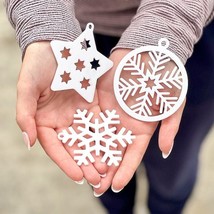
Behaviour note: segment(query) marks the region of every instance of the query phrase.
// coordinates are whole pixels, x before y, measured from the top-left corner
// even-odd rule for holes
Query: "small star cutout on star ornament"
[[[81,42],[82,48],[83,49],[87,51],[89,47],[90,48],[91,47],[89,43],[90,41],[85,39]]]
[[[98,67],[100,67],[99,62],[99,60],[96,60],[95,57],[91,63],[90,61],[91,65],[91,68],[97,70]]]
[[[87,90],[88,87],[90,86],[89,79],[85,79],[85,77],[81,82],[82,88],[83,88]]]
[[[77,39],[72,42],[67,42],[56,40],[51,41],[51,46],[57,62],[58,66],[54,77],[51,86],[52,91],[57,91],[73,89],[77,91],[85,100],[89,102],[93,102],[95,92],[96,88],[97,79],[105,73],[113,66],[113,62],[99,52],[97,51],[94,37],[93,32],[94,26],[92,23],[88,23],[85,30]]]
[[[61,81],[66,83],[67,85],[68,81],[70,81],[71,80],[70,73],[68,73],[64,71],[65,72],[61,75],[60,76],[62,80]]]
[[[71,57],[70,51],[71,50],[64,47],[64,49],[60,51],[62,55],[61,56],[61,57],[66,59],[67,60],[70,55]]]
[[[83,71],[81,70],[85,68],[84,61],[79,60],[75,63],[76,67],[76,70]]]

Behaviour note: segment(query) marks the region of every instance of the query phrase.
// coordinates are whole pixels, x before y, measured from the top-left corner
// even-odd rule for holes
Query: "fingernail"
[[[31,150],[30,142],[28,134],[26,132],[22,132],[23,137],[24,141],[24,142],[26,145],[29,151]]]
[[[80,185],[84,184],[84,177],[82,180],[78,181],[74,181],[75,183]]]
[[[104,176],[105,178],[107,174],[105,172],[104,174],[100,174],[100,177],[104,178]]]
[[[114,189],[112,185],[111,188],[114,193],[118,193],[123,190],[123,188],[118,190]]]
[[[94,191],[94,195],[95,197],[99,197],[105,193],[101,193],[99,194]]]
[[[98,185],[94,185],[90,183],[89,183],[91,186],[97,189],[98,188],[100,188],[101,184],[101,183],[96,184]]]
[[[162,151],[162,155],[163,159],[167,159],[171,153],[173,148],[174,142],[171,147],[171,148],[167,154],[163,152]]]

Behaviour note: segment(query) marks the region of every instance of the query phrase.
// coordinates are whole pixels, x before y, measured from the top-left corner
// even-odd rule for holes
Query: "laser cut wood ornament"
[[[188,84],[188,81],[186,71],[181,61],[175,54],[168,50],[169,42],[166,38],[161,38],[158,43],[158,46],[146,46],[135,49],[126,55],[119,64],[116,70],[114,80],[114,88],[115,96],[122,109],[133,118],[143,121],[157,121],[165,119],[177,111],[182,104],[186,96]],[[169,67],[169,63],[173,63],[173,67]],[[148,57],[144,59],[146,52]]]
[[[94,26],[92,23],[88,23],[85,30],[75,41],[71,42],[67,42],[55,40],[51,41],[51,46],[58,64],[58,66],[53,80],[51,86],[52,91],[57,91],[73,89],[77,91],[85,100],[89,102],[93,102],[94,95],[96,87],[97,79],[110,69],[113,65],[113,62],[97,51],[93,33]]]
[[[71,147],[75,144],[77,145],[78,149],[74,150],[74,160],[76,160],[78,165],[88,165],[89,162],[94,163],[95,161],[94,156],[102,156],[101,161],[102,163],[106,162],[109,166],[113,165],[118,166],[122,158],[122,151],[118,149],[118,144],[124,148],[133,143],[133,141],[135,138],[131,131],[123,127],[120,129],[115,125],[120,124],[119,115],[116,114],[116,110],[101,112],[99,114],[101,118],[96,118],[92,121],[93,113],[86,110],[81,111],[79,108],[74,115],[74,119],[73,123],[79,126],[76,130],[71,126],[66,129],[62,130],[58,135],[58,139],[62,141],[62,143],[66,144]]]

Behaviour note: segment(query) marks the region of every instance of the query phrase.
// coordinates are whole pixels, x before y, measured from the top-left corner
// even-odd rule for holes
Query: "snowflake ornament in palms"
[[[114,89],[116,98],[122,109],[131,116],[136,119],[143,121],[158,121],[166,118],[173,114],[182,104],[186,96],[188,83],[186,71],[182,63],[178,57],[167,49],[169,45],[169,41],[163,37],[159,42],[157,46],[147,46],[135,49],[124,57],[116,69],[114,80]],[[170,62],[173,66],[169,66]],[[145,53],[147,57],[145,60]]]
[[[135,136],[133,136],[131,131],[127,131],[124,127],[119,132],[115,126],[115,125],[120,123],[119,115],[117,115],[115,110],[110,111],[106,109],[105,114],[101,112],[100,115],[101,121],[97,118],[92,122],[93,113],[88,113],[86,109],[82,111],[78,109],[76,114],[74,115],[74,119],[73,123],[79,125],[76,132],[71,126],[68,130],[64,129],[58,135],[58,139],[62,141],[63,144],[67,143],[71,148],[76,142],[79,149],[74,151],[74,160],[76,160],[78,165],[82,165],[83,164],[88,165],[89,161],[92,163],[96,161],[95,160],[93,154],[97,156],[102,156],[101,162],[106,162],[109,166],[113,164],[117,167],[122,159],[122,152],[118,148],[118,143],[123,147],[127,147],[127,144],[131,144]]]

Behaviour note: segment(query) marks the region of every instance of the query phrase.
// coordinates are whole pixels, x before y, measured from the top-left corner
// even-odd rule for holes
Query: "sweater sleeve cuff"
[[[168,39],[170,43],[169,50],[176,54],[181,60],[185,64],[187,59],[190,57],[193,51],[194,44],[198,41],[201,36],[203,28],[206,22],[207,17],[204,15],[207,14],[208,16],[208,5],[204,4],[196,4],[191,1],[185,1],[190,3],[185,3],[181,4],[176,1],[168,1],[170,0],[159,1],[143,0],[139,8],[136,15],[129,26],[122,35],[121,39],[114,49],[121,48],[126,48],[133,49],[137,48],[141,46],[150,45],[158,45],[159,40],[164,37]]]
[[[16,34],[17,40],[21,49],[23,54],[25,51],[27,46],[32,43],[37,41],[48,40],[54,40],[73,41],[78,37],[81,32],[80,26],[76,18],[75,19],[74,5],[73,1],[61,0],[11,0],[7,6],[7,10],[10,21],[16,30]]]

